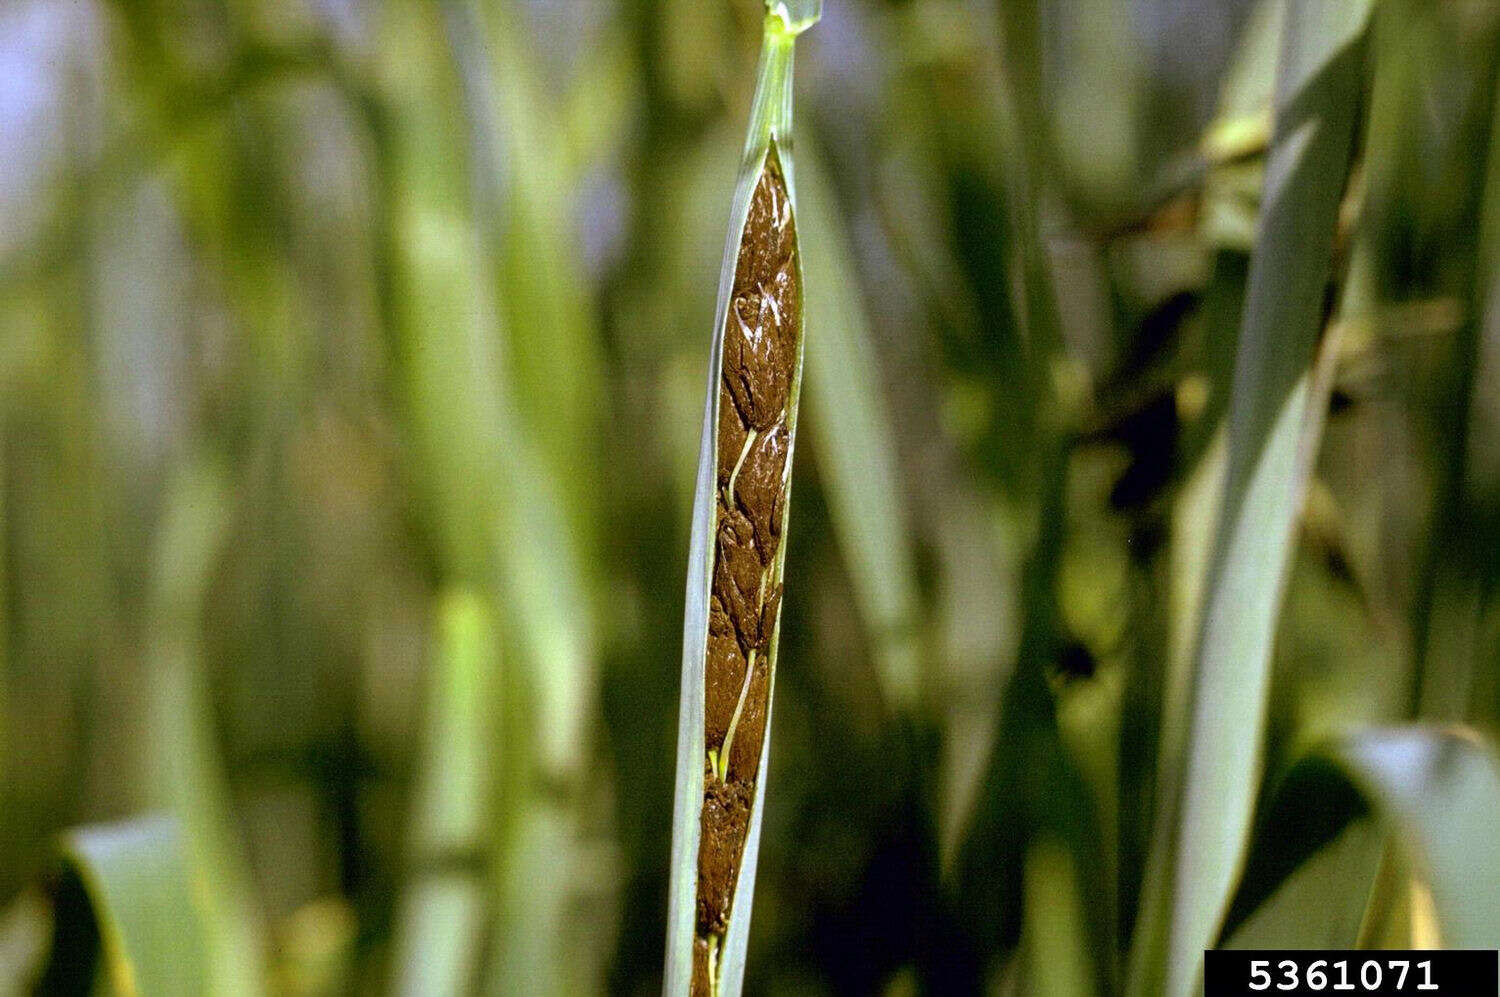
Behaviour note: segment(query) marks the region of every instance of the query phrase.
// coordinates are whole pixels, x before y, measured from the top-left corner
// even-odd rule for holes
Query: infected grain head
[[[793,207],[774,140],[770,145],[754,187],[736,255],[731,295],[723,324],[717,424],[715,528],[707,648],[704,664],[704,789],[700,815],[693,993],[713,994],[750,826],[770,709],[776,629],[781,596],[780,557],[795,420],[795,397],[802,333],[801,274]]]

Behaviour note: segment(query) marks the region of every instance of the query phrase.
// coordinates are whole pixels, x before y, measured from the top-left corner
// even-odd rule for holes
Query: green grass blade
[[[1368,4],[1331,5],[1301,0],[1288,5],[1277,82],[1275,123],[1230,405],[1227,472],[1189,690],[1188,742],[1179,780],[1164,784],[1131,978],[1132,993],[1177,995],[1192,992],[1201,969],[1201,952],[1215,937],[1243,859],[1256,791],[1272,642],[1298,514],[1326,403],[1327,381],[1315,386],[1311,372],[1330,268],[1338,211],[1347,178],[1362,82]]]
[[[1383,838],[1378,827],[1368,820],[1357,820],[1348,825],[1338,836],[1298,867],[1230,936],[1221,947],[1232,949],[1306,948],[1313,947],[1344,949],[1355,948],[1374,872],[1380,860]]]
[[[1500,781],[1500,765],[1493,749],[1470,730],[1411,727],[1373,730],[1354,734],[1326,748],[1327,757],[1342,768],[1409,854],[1417,875],[1430,887],[1443,946],[1455,948],[1492,948],[1500,946]]]
[[[813,333],[808,340],[808,433],[820,468],[834,529],[849,566],[850,581],[870,638],[885,702],[895,712],[916,709],[922,680],[916,628],[919,616],[913,559],[905,529],[894,439],[882,393],[879,372],[846,231],[834,208],[838,202],[820,161],[808,155],[806,143],[800,151],[802,186],[808,196],[800,203],[806,279],[806,324]]]
[[[1299,810],[1321,823],[1332,799],[1346,799],[1349,815],[1369,814],[1350,821],[1336,837],[1304,861],[1238,925],[1225,943],[1225,948],[1363,947],[1367,944],[1419,947],[1427,943],[1455,947],[1493,947],[1500,936],[1500,844],[1493,830],[1500,822],[1500,773],[1492,747],[1464,728],[1407,727],[1364,730],[1318,746],[1295,765],[1284,786],[1302,783],[1301,792],[1283,791],[1275,813],[1263,823],[1262,838],[1274,833],[1285,837],[1279,846],[1301,847],[1311,826],[1300,821]],[[1413,904],[1415,896],[1431,897],[1431,904]],[[1432,938],[1430,915],[1435,915],[1438,938]]]
[[[123,995],[210,993],[210,928],[204,902],[210,887],[194,869],[181,823],[172,818],[157,814],[118,824],[91,826],[66,833],[62,841],[63,856],[81,889],[81,895],[64,890],[57,909],[58,933],[52,963],[41,985],[46,989],[86,992],[90,980],[76,978],[93,966],[90,956],[74,947],[76,919],[91,917],[98,932],[99,951],[98,979],[108,984],[108,992]],[[88,911],[75,910],[73,903],[86,902]]]

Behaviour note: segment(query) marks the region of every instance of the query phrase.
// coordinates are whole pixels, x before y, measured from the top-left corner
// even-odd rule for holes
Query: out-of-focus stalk
[[[150,699],[149,763],[153,778],[153,803],[179,820],[192,876],[210,887],[195,895],[205,908],[207,992],[218,997],[265,992],[265,934],[256,908],[248,861],[234,831],[229,791],[208,720],[212,715],[202,667],[201,629],[197,623],[227,520],[227,485],[217,467],[204,460],[184,468],[170,486],[156,541],[148,613],[150,641],[146,650]]]
[[[426,717],[427,742],[420,771],[409,847],[411,880],[400,921],[396,992],[401,994],[460,993],[471,989],[477,979],[483,945],[487,898],[484,884],[457,860],[483,853],[492,819],[493,755],[492,717],[500,714],[496,639],[490,610],[481,597],[464,589],[446,594],[438,605]]]

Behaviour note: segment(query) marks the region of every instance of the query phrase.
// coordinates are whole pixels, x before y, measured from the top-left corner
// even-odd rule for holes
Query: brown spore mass
[[[782,593],[774,575],[783,529],[791,438],[789,411],[800,346],[802,305],[796,231],[788,193],[774,142],[754,190],[737,257],[732,294],[722,332],[717,459],[718,505],[711,589],[705,696],[705,784],[698,865],[697,914],[692,993],[709,995],[709,962],[727,928],[750,818],[769,709],[770,651]]]
[[[695,995],[706,995],[711,993],[710,979],[708,973],[708,968],[710,957],[710,952],[708,940],[700,935],[694,937],[693,950],[693,967],[691,981],[691,993]]]
[[[742,843],[747,832],[754,789],[742,781],[727,782],[713,778],[708,780],[704,798],[703,822],[724,829],[727,833],[704,837],[698,860],[700,883],[712,884],[712,890],[700,888],[697,903],[697,919],[701,933],[722,935],[727,927],[733,889],[740,857],[737,845]]]

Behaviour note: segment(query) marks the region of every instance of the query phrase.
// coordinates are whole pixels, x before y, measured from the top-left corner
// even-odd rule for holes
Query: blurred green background
[[[7,0],[0,10],[0,968],[5,986],[71,992],[132,976],[140,993],[241,992],[655,992],[660,988],[688,523],[717,275],[760,34],[761,0]],[[797,52],[799,221],[807,276],[807,363],[770,772],[747,980],[751,992],[1113,992],[1120,987],[1146,868],[1158,771],[1184,736],[1170,708],[1190,646],[1259,205],[1282,8],[1276,0],[830,0]],[[1500,346],[1491,140],[1500,10],[1478,0],[1381,0],[1353,58],[1355,131],[1326,299],[1327,424],[1296,527],[1274,658],[1259,820],[1306,748],[1367,724],[1422,718],[1494,735],[1500,712]],[[1311,793],[1333,830],[1296,816],[1270,827],[1292,855],[1251,860],[1225,932],[1364,805]],[[125,967],[118,940],[173,953]],[[1038,976],[1038,953],[1083,975]]]

